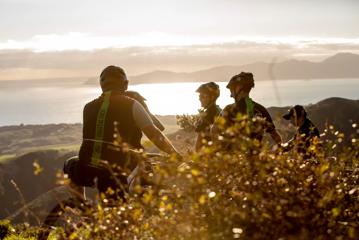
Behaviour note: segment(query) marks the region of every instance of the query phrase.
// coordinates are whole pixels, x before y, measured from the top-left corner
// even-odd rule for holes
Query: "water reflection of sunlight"
[[[278,89],[278,93],[283,101],[279,102],[275,95],[275,90],[271,81],[258,81],[255,86],[250,95],[253,99],[266,107],[277,106],[287,106],[297,104],[301,104],[305,105],[311,103],[315,103],[326,98],[336,96],[357,99],[357,95],[355,89],[357,89],[358,83],[357,79],[346,79],[344,84],[342,79],[328,79],[324,80],[313,80],[309,81],[297,80],[287,80],[277,81]],[[172,83],[170,84],[149,84],[131,85],[129,89],[137,91],[143,95],[146,99],[150,109],[154,114],[165,115],[171,115],[187,113],[195,114],[200,107],[198,95],[195,91],[201,83]],[[230,92],[226,88],[227,82],[219,82],[221,94],[216,103],[222,108],[234,101],[230,96]]]
[[[198,99],[198,94],[195,92],[197,88],[201,83],[172,83],[170,84],[145,84],[135,85],[129,86],[129,89],[137,91],[147,99],[147,103],[151,111],[156,114],[163,115],[172,115],[186,113],[195,114],[200,107],[200,103]],[[219,83],[221,90],[221,95],[218,101],[218,105],[222,106],[226,105],[232,102],[229,95],[229,91],[225,87],[226,83]]]
[[[0,111],[1,109],[0,125],[11,125],[23,123],[30,124],[59,123],[73,123],[82,121],[82,111],[85,104],[101,95],[101,88],[98,86],[85,86],[73,87],[70,83],[70,87],[41,86],[44,84],[29,84],[29,86],[20,88],[17,84],[7,85],[4,82],[4,86],[0,84]],[[277,81],[279,93],[283,101],[280,105],[274,95],[273,83],[269,81],[258,81],[251,93],[251,97],[266,107],[275,106],[285,106],[297,104],[304,104],[315,103],[326,98],[335,96],[353,99],[358,99],[358,79],[321,79],[312,81],[294,80],[285,80]],[[170,84],[152,84],[130,85],[128,89],[137,91],[143,95],[146,99],[150,109],[154,114],[165,115],[171,115],[188,113],[195,114],[200,107],[200,103],[198,99],[198,95],[195,91],[201,83],[172,83]],[[221,90],[221,94],[217,102],[219,106],[223,108],[228,104],[233,103],[229,92],[226,88],[226,82],[219,83]]]

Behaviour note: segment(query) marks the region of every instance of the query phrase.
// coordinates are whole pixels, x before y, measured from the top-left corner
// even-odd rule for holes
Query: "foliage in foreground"
[[[241,119],[231,129],[223,129],[218,142],[210,143],[198,153],[194,153],[180,160],[175,158],[163,159],[146,178],[157,183],[150,188],[136,187],[134,196],[129,197],[126,202],[113,202],[107,199],[102,199],[101,203],[77,214],[68,216],[68,226],[62,231],[55,231],[52,235],[60,239],[234,239],[357,239],[359,235],[359,189],[358,185],[359,175],[359,145],[357,135],[353,137],[350,146],[341,146],[344,136],[331,128],[326,131],[327,139],[324,143],[314,144],[311,150],[317,153],[316,159],[304,159],[299,155],[270,150],[267,146],[251,139],[250,134],[261,129],[261,122],[250,122],[246,119]],[[353,124],[353,132],[358,131],[357,125]]]

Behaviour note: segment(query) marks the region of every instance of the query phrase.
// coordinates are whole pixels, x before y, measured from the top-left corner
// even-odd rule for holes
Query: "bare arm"
[[[257,103],[255,103],[255,106],[266,120],[268,126],[266,130],[271,136],[278,146],[280,146],[282,142],[282,139],[275,127],[274,123],[269,113],[265,107]]]
[[[292,149],[294,147],[295,137],[291,139],[287,142],[282,144],[281,145],[281,146],[283,150],[284,151],[288,151]]]
[[[169,154],[178,154],[177,150],[174,147],[166,136],[156,127],[148,113],[138,102],[135,102],[133,106],[133,116],[136,123],[136,124],[148,138],[151,142],[152,142],[161,150]]]
[[[159,119],[154,115],[152,114],[148,111],[152,120],[155,125],[160,131],[164,131],[165,129],[164,125],[163,125]]]
[[[153,125],[147,125],[143,130],[144,133],[149,139],[151,141],[161,150],[169,154],[177,154],[179,155],[178,151],[175,148],[171,143],[167,137],[156,127]]]
[[[281,137],[276,129],[274,129],[274,130],[270,132],[270,134],[272,138],[276,143],[279,147],[280,146],[282,142],[282,138]]]

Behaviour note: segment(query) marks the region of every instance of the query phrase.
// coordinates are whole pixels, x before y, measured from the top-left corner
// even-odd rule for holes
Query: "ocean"
[[[101,94],[101,90],[99,86],[92,86],[81,84],[81,82],[69,79],[56,81],[52,80],[2,81],[0,81],[0,126],[8,125],[29,124],[68,123],[77,123],[82,122],[82,113],[83,107],[86,103]],[[329,97],[340,97],[352,99],[359,99],[359,79],[317,79],[315,80],[287,80],[265,81],[257,81],[255,87],[252,91],[251,96],[254,100],[262,104],[266,107],[275,106],[287,106],[297,104],[312,104]],[[152,113],[160,115],[193,114],[197,113],[200,106],[198,95],[195,91],[200,83],[194,83],[146,84],[130,85],[128,89],[138,91],[147,99],[147,103]],[[233,102],[230,96],[229,90],[225,88],[226,82],[220,82],[221,94],[218,100],[218,104],[222,107]]]

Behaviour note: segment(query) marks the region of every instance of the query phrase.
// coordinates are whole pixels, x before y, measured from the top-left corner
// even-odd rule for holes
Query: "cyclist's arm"
[[[147,125],[143,130],[144,134],[161,150],[169,154],[178,154],[177,150],[174,147],[169,140],[156,126],[152,125]]]
[[[174,147],[166,136],[156,127],[151,118],[142,105],[141,105],[136,101],[133,105],[133,116],[137,126],[138,126],[149,139],[152,142],[161,150],[169,154],[175,153],[178,154],[177,150]]]
[[[282,141],[282,139],[280,135],[276,129],[275,129],[271,131],[270,134],[272,138],[276,143],[277,145],[281,145]]]
[[[155,125],[160,131],[164,131],[165,129],[164,125],[162,123],[156,116],[149,112],[152,120]]]
[[[273,121],[269,113],[265,107],[257,103],[255,103],[255,106],[260,112],[265,119],[268,125],[266,132],[270,134],[272,138],[276,143],[279,147],[281,145],[282,141],[282,139],[280,135],[276,129]]]
[[[282,144],[281,146],[283,150],[284,151],[288,151],[292,149],[294,147],[295,143],[295,137],[294,137],[287,142]]]

